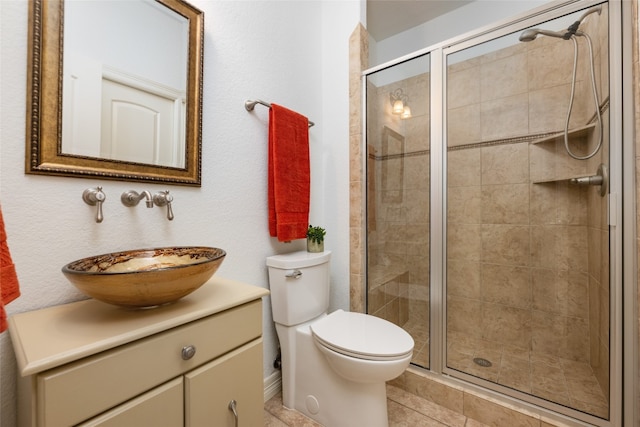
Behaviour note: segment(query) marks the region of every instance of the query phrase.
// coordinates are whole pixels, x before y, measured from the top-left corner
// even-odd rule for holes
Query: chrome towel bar
[[[253,111],[256,105],[256,104],[260,104],[268,108],[271,108],[271,104],[267,102],[260,100],[246,100],[244,106],[245,104],[245,109],[248,111]],[[313,121],[308,121],[308,126],[311,127],[315,125]]]

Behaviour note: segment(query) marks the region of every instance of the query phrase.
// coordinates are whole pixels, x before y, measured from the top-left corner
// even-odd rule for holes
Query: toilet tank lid
[[[325,263],[329,261],[331,253],[331,251],[327,251],[315,253],[304,251],[299,251],[286,254],[276,255],[268,257],[266,262],[267,266],[283,269],[289,269],[309,267]]]

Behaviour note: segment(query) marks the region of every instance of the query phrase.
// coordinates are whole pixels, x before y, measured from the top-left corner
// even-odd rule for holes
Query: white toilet
[[[297,410],[327,427],[388,427],[386,392],[385,382],[402,374],[411,361],[414,345],[412,337],[401,328],[388,321],[369,315],[338,310],[327,315],[329,300],[329,266],[330,252],[314,253],[304,251],[267,257],[273,316],[280,343],[282,356],[283,406]]]

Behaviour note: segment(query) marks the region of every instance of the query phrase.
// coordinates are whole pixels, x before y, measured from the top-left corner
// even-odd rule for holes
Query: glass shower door
[[[507,389],[536,403],[551,402],[606,420],[609,416],[609,330],[609,229],[607,219],[606,177],[609,164],[609,90],[608,20],[606,4],[536,25],[538,29],[511,34],[446,55],[446,168],[447,172],[446,299],[446,373],[499,390]],[[567,40],[558,36],[573,22],[581,22],[577,35]],[[578,58],[574,75],[574,38],[577,44]]]
[[[426,54],[398,65],[367,75],[366,186],[367,214],[367,312],[395,323],[411,334],[416,343],[412,363],[429,368],[429,248],[430,124],[429,111],[430,89],[429,84],[430,57]]]

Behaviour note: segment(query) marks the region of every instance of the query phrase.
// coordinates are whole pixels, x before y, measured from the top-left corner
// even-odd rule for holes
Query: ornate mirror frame
[[[29,0],[29,22],[27,88],[26,159],[26,173],[61,176],[142,181],[167,182],[181,185],[200,186],[201,182],[203,41],[204,35],[204,13],[181,0],[156,0],[189,20],[189,42],[187,87],[186,130],[186,160],[184,168],[177,168],[63,154],[61,150],[62,130],[63,17],[65,0]]]

